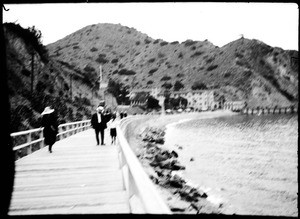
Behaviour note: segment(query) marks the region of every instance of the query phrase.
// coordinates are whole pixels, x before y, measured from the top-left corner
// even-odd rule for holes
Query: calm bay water
[[[228,214],[253,215],[298,216],[297,202],[298,198],[298,115],[263,115],[259,116],[245,115],[236,115],[211,119],[202,119],[187,121],[175,124],[169,126],[166,134],[166,145],[178,147],[181,145],[182,149],[178,149],[180,160],[187,168],[183,173],[184,177],[193,183],[198,185],[207,192],[211,201],[217,204],[222,204],[222,213]]]

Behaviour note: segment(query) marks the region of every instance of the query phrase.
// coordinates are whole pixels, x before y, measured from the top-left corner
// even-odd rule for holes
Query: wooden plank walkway
[[[93,128],[57,142],[53,145],[53,153],[49,153],[47,147],[16,161],[16,174],[9,215],[30,215],[53,214],[104,214],[129,213],[129,206],[126,192],[123,187],[122,174],[119,164],[117,146],[111,144],[108,129],[106,129],[105,138],[106,146],[97,146]]]

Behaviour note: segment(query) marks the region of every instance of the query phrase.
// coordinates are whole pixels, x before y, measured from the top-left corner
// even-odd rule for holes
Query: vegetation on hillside
[[[279,48],[273,48],[259,41],[242,38],[232,42],[220,48],[214,45],[207,40],[201,41],[187,40],[181,43],[175,41],[170,43],[160,39],[154,39],[134,29],[120,25],[106,24],[98,24],[85,27],[46,47],[41,42],[41,32],[34,27],[24,29],[19,24],[7,23],[4,29],[7,52],[8,80],[12,109],[14,130],[35,127],[39,124],[38,119],[44,106],[52,105],[59,111],[62,122],[78,120],[84,118],[88,118],[99,97],[96,91],[99,84],[99,66],[102,65],[103,81],[108,83],[107,92],[113,95],[118,104],[129,104],[128,93],[133,88],[163,88],[170,91],[177,91],[205,89],[215,89],[224,100],[245,100],[250,107],[265,106],[285,106],[298,104],[298,51],[286,51]],[[178,100],[169,100],[168,104],[172,102],[177,107]],[[150,100],[150,106],[155,106],[155,101]],[[32,60],[32,51],[37,55]],[[29,90],[32,85],[33,90]]]
[[[48,55],[48,51],[46,47],[43,44],[41,38],[42,40],[42,35],[41,31],[35,28],[35,26],[30,27],[26,29],[22,28],[19,24],[13,23],[4,23],[5,27],[10,31],[14,33],[19,37],[23,39],[26,44],[27,47],[30,48],[31,52],[33,50],[37,52],[40,56],[43,62],[47,62],[49,59]]]
[[[96,70],[101,62],[104,72],[104,80],[122,81],[125,86],[139,88],[161,88],[173,90],[208,89],[221,89],[227,100],[244,100],[254,106],[263,104],[270,105],[284,105],[295,104],[298,100],[297,82],[298,78],[295,65],[291,66],[290,59],[291,55],[298,58],[298,51],[291,52],[269,46],[256,40],[248,40],[243,37],[220,48],[207,41],[194,41],[189,39],[181,43],[176,41],[169,43],[160,39],[153,39],[137,30],[119,25],[107,24],[99,24],[86,27],[54,43],[47,46],[51,55],[66,62],[74,62],[75,56],[78,69],[83,69],[88,62]],[[256,86],[263,87],[268,91],[258,95]],[[72,42],[76,42],[81,49],[76,51],[71,48]],[[258,96],[265,96],[268,101]],[[59,55],[55,54],[59,48]],[[270,63],[271,59],[276,61]]]
[[[41,113],[46,106],[51,106],[56,110],[59,119],[59,123],[71,122],[90,117],[91,112],[89,106],[91,106],[90,100],[83,96],[71,93],[71,86],[68,75],[64,69],[67,63],[57,62],[49,58],[46,47],[41,44],[41,32],[33,27],[24,30],[20,25],[12,23],[6,23],[3,25],[5,35],[6,55],[8,82],[8,91],[10,103],[10,132],[14,132],[34,128],[40,127]],[[31,57],[34,52],[34,58]],[[73,84],[73,92],[75,90]],[[71,65],[68,64],[69,69]]]

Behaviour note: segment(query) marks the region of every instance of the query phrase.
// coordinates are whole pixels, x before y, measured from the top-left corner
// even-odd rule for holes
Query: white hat
[[[48,106],[48,108],[47,106],[41,114],[42,115],[49,114],[53,112],[54,112],[54,108],[53,110],[52,108]]]
[[[97,112],[99,110],[103,110],[105,108],[101,106],[100,105],[97,109]]]

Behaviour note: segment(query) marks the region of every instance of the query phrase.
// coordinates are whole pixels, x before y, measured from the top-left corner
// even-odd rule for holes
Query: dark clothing
[[[97,145],[99,145],[99,132],[101,136],[101,145],[104,145],[104,129],[95,129],[95,133],[96,137]]]
[[[111,137],[116,137],[117,135],[116,128],[112,128],[111,127],[110,132]]]
[[[98,146],[99,144],[99,132],[101,135],[101,143],[103,146],[104,142],[104,131],[107,127],[107,123],[110,119],[110,114],[101,114],[101,121],[102,122],[98,123],[98,118],[97,113],[96,113],[92,115],[91,122],[92,127],[95,129],[96,139]]]
[[[49,145],[49,151],[51,151],[52,147],[52,146],[56,141],[56,136],[58,133],[58,127],[57,118],[54,112],[49,114],[47,114],[43,115],[41,123],[44,128],[43,130],[44,140],[45,145]]]

